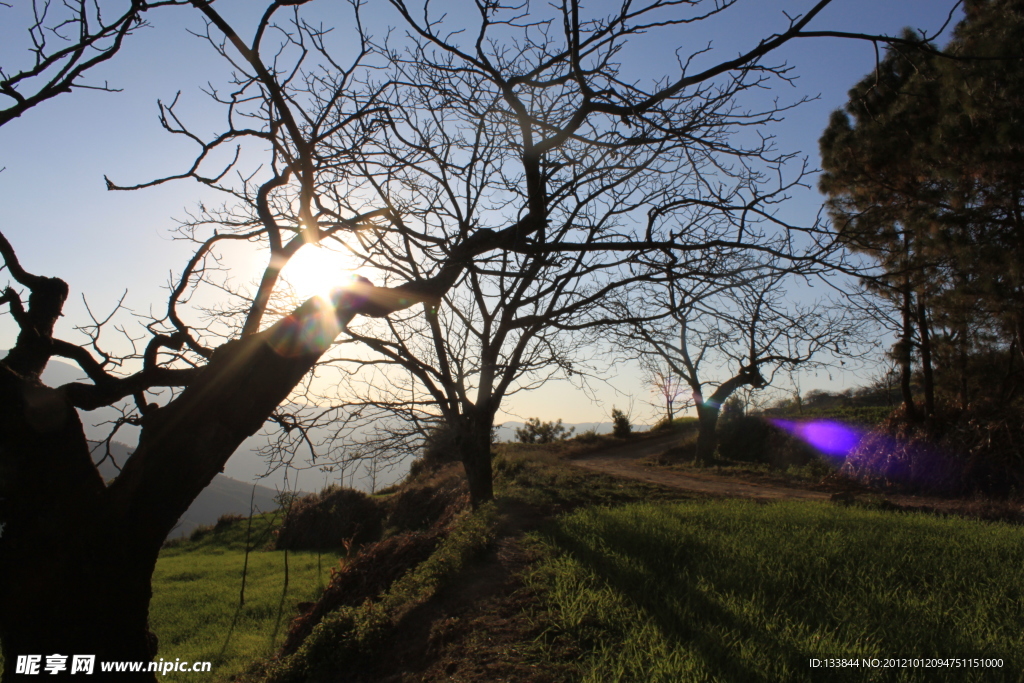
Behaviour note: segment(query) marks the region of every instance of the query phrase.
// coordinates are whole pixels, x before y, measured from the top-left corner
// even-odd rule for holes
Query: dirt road
[[[642,440],[586,455],[567,461],[572,465],[613,475],[676,488],[710,496],[735,497],[764,500],[829,500],[837,491],[847,495],[866,493],[871,494],[877,499],[884,498],[884,505],[905,510],[915,510],[1024,524],[1024,503],[1017,501],[994,501],[982,498],[940,498],[891,492],[880,495],[855,484],[845,485],[838,481],[826,491],[789,487],[770,482],[760,482],[735,476],[716,475],[708,472],[682,471],[646,465],[641,462],[646,457],[660,454],[677,443],[678,434]]]
[[[639,461],[646,457],[659,454],[674,445],[679,439],[678,435],[648,439],[587,455],[568,461],[573,465],[614,475],[711,495],[769,500],[785,499],[828,500],[831,493],[762,484],[740,480],[735,477],[720,476],[703,472],[682,472],[644,465]]]

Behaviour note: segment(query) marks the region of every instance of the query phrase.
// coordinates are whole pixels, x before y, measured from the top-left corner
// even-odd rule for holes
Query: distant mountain
[[[251,499],[253,513],[272,511],[279,506],[274,501],[277,492],[264,486],[248,484],[218,473],[207,488],[203,490],[179,521],[169,537],[188,536],[197,526],[213,524],[223,515],[228,514],[249,515]]]
[[[269,487],[249,484],[218,474],[207,488],[200,494],[182,517],[169,537],[188,536],[197,526],[214,524],[222,515],[230,514],[249,515],[251,500],[254,513],[270,511],[278,507],[274,500],[277,492]],[[122,466],[134,449],[122,443],[112,441],[110,450],[115,462],[108,459],[99,464],[99,471],[107,482],[118,474],[117,466]],[[105,452],[102,446],[93,453],[94,460],[99,461],[103,459]]]

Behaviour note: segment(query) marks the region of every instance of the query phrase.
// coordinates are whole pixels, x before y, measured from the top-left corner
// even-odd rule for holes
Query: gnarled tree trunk
[[[736,390],[743,386],[762,388],[768,384],[760,373],[755,363],[741,368],[738,374],[721,384],[709,399],[704,400],[699,385],[693,386],[695,403],[698,415],[699,432],[695,460],[698,465],[707,466],[713,462],[717,446],[717,422],[721,407]]]
[[[478,409],[469,414],[461,416],[455,435],[455,443],[465,470],[470,493],[471,502],[474,508],[494,498],[492,475],[491,448],[491,433],[493,425],[493,417],[488,411]]]
[[[705,466],[712,464],[717,447],[717,420],[720,412],[718,406],[706,402],[697,404],[698,422],[699,430],[695,460],[698,465]]]
[[[309,324],[312,311],[302,309],[264,333],[222,346],[179,398],[145,416],[138,448],[117,478],[106,487],[93,464],[78,414],[62,391],[44,387],[36,377],[22,375],[0,363],[0,391],[5,409],[0,416],[0,494],[3,498],[4,531],[0,539],[0,638],[6,663],[4,681],[13,680],[18,655],[96,655],[97,661],[148,661],[156,654],[156,639],[147,629],[150,582],[161,544],[180,517],[246,437],[254,433],[324,351],[309,335],[300,339],[295,336],[318,326]],[[118,674],[118,680],[155,681],[154,673]],[[332,319],[327,327],[339,329]]]
[[[540,225],[529,217],[500,231],[480,229],[460,244],[433,277],[391,288],[375,287],[364,279],[334,293],[330,303],[314,297],[265,331],[228,342],[214,351],[203,367],[182,372],[154,367],[155,347],[147,348],[146,368],[129,378],[110,377],[83,349],[54,338],[53,330],[69,291],[65,282],[25,272],[6,238],[0,233],[0,253],[14,278],[31,291],[28,308],[10,288],[0,294],[21,329],[15,348],[0,363],[0,572],[0,642],[5,660],[4,683],[14,680],[19,655],[95,655],[98,669],[101,661],[151,661],[158,644],[147,626],[151,576],[162,543],[177,521],[245,439],[257,431],[357,313],[377,318],[425,301],[436,305],[476,254],[503,246],[526,226],[527,234]],[[187,387],[165,406],[145,409],[139,444],[115,480],[105,486],[91,458],[76,408],[94,409],[158,385]],[[45,387],[39,378],[52,355],[75,358],[96,384],[73,383],[56,389]],[[478,495],[491,496],[480,486],[485,477],[489,485],[490,460],[471,459]],[[153,672],[116,674],[123,681],[155,681]],[[47,679],[56,680],[71,675],[66,671]]]

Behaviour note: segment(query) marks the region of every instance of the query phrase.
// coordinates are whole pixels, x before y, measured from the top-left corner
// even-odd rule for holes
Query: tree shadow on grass
[[[791,582],[765,572],[755,554],[740,555],[721,546],[691,538],[678,538],[667,552],[651,552],[665,546],[665,527],[639,525],[611,514],[598,513],[596,534],[584,539],[560,526],[548,531],[549,539],[639,612],[654,623],[666,641],[681,652],[690,653],[711,679],[738,683],[786,680],[821,680],[826,673],[828,681],[905,680],[1004,680],[1012,680],[1011,666],[985,672],[922,670],[917,671],[845,669],[815,670],[809,667],[809,658],[829,656],[854,658],[853,651],[823,653],[799,646],[786,632],[776,632],[770,624],[789,623],[791,632],[833,633],[843,626],[832,610],[828,592],[799,595],[799,599],[787,599],[800,593]],[[863,625],[870,631],[934,621],[934,614],[901,604],[895,612],[884,596],[877,596],[864,610],[878,616]],[[944,657],[976,654],[962,635],[947,629],[931,642],[942,646],[943,652],[891,652],[887,656]],[[735,596],[737,600],[758,602],[770,623],[739,613],[714,595]],[[924,642],[921,649],[932,649]]]

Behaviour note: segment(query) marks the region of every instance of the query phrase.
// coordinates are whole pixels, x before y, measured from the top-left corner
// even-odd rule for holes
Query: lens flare
[[[863,436],[863,432],[848,425],[834,421],[820,420],[801,422],[779,419],[770,419],[772,424],[784,430],[827,455],[844,458],[855,449]]]
[[[340,286],[345,286],[351,281],[352,259],[347,253],[333,250],[321,245],[305,245],[288,261],[281,273],[281,277],[293,287],[295,294],[301,301],[316,296],[329,300],[332,290]]]
[[[834,421],[820,420],[799,421],[780,419],[769,419],[770,423],[813,447],[847,476],[879,486],[897,485],[919,487],[934,491],[953,491],[962,480],[964,458],[945,451],[923,435],[909,438],[898,438],[878,430],[870,431]]]
[[[307,301],[294,312],[274,325],[268,340],[269,345],[280,355],[288,357],[296,357],[309,354],[318,356],[328,349],[341,330],[332,302],[317,296]]]

